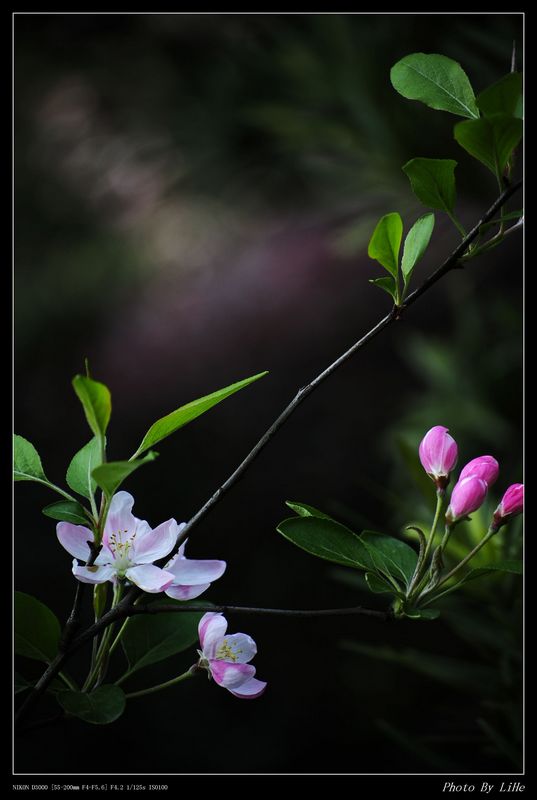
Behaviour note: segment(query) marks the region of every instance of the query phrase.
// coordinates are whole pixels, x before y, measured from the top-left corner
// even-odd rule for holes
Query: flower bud
[[[436,484],[438,489],[445,489],[449,481],[449,475],[457,461],[458,451],[456,442],[448,433],[448,429],[443,426],[435,426],[426,433],[419,446],[419,455],[422,466]]]
[[[473,475],[483,480],[489,488],[497,479],[499,471],[499,466],[497,461],[493,456],[485,455],[476,458],[469,462],[462,470],[459,477],[459,481],[465,478]]]
[[[513,484],[506,490],[500,503],[494,513],[492,528],[497,529],[508,522],[509,518],[522,512],[524,503],[524,484]]]
[[[488,488],[486,482],[477,476],[471,475],[457,482],[452,492],[449,506],[446,513],[446,519],[449,525],[466,516],[480,507],[484,501]]]

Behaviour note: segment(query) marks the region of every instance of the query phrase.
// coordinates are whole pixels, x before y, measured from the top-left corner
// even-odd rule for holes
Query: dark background
[[[522,64],[521,15],[84,15],[29,15],[15,16],[15,145],[16,205],[15,338],[16,430],[39,449],[48,477],[60,484],[71,457],[90,437],[70,380],[88,357],[94,377],[109,385],[113,399],[109,458],[129,457],[152,421],[185,402],[265,369],[271,373],[159,445],[159,460],[135,474],[124,487],[136,497],[135,514],[155,525],[169,516],[186,521],[235,467],[295,392],[386,313],[389,298],[366,282],[381,271],[366,255],[367,241],[379,216],[398,208],[408,228],[421,212],[400,166],[415,155],[458,159],[458,214],[469,228],[497,195],[494,178],[452,141],[454,117],[402,99],[389,84],[389,67],[413,51],[440,52],[461,62],[477,93],[509,71],[513,39]],[[122,719],[107,728],[73,723],[28,732],[16,742],[15,770],[23,773],[88,772],[88,753],[97,773],[275,772],[509,772],[521,770],[520,580],[504,576],[477,582],[462,596],[445,602],[439,622],[384,624],[365,618],[298,621],[248,617],[230,619],[230,630],[245,630],[258,641],[257,675],[270,683],[263,698],[247,704],[202,679],[130,703]],[[517,237],[440,283],[401,320],[345,365],[307,400],[244,477],[190,536],[190,556],[227,559],[227,574],[203,597],[216,602],[283,607],[335,607],[361,603],[383,609],[383,596],[369,594],[357,577],[298,551],[276,533],[288,498],[314,504],[359,530],[365,526],[397,535],[411,521],[430,522],[433,499],[417,465],[417,444],[431,424],[446,424],[459,443],[460,464],[485,451],[501,461],[501,476],[486,509],[458,531],[454,546],[466,552],[506,486],[521,479],[521,320],[522,286],[521,237]],[[56,498],[30,483],[16,485],[16,587],[43,600],[64,620],[74,589],[69,557],[57,543],[53,524],[39,509]],[[431,248],[415,273],[423,278],[455,247],[458,233],[439,212]],[[138,674],[128,686],[134,690],[167,679],[193,663],[193,650]],[[486,558],[518,554],[520,524],[497,536]],[[21,659],[20,672],[32,678],[40,665]],[[40,713],[54,712],[53,700],[46,698]]]

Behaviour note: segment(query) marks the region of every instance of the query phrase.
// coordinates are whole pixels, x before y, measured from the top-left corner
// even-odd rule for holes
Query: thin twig
[[[369,331],[308,384],[300,389],[294,398],[272,424],[246,457],[225,481],[187,523],[178,539],[178,544],[182,543],[190,533],[193,527],[206,515],[221,498],[240,478],[270,440],[307,396],[352,356],[397,319],[420,297],[451,270],[455,268],[468,246],[478,236],[481,226],[493,218],[496,213],[522,185],[522,180],[511,185],[503,192],[442,265],[434,272],[413,292],[409,295],[401,307],[395,307]]]
[[[316,617],[357,615],[373,617],[387,622],[392,616],[390,612],[375,610],[359,606],[346,608],[324,609],[280,609],[227,605],[184,605],[180,606],[169,604],[150,604],[148,605],[137,605],[128,610],[128,615],[168,613],[200,612],[235,613],[253,615],[263,615],[310,618]]]

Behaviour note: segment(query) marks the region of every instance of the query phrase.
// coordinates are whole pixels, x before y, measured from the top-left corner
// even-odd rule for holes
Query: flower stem
[[[78,687],[77,686],[72,679],[69,678],[64,672],[60,671],[58,674],[58,676],[70,689],[74,691],[78,691]]]
[[[486,535],[449,573],[441,579],[435,588],[436,589],[448,581],[452,577],[475,556],[480,549],[494,536],[497,531],[489,528]]]
[[[172,686],[194,676],[195,672],[191,667],[189,670],[175,678],[163,683],[136,692],[130,693],[125,695],[127,699],[138,697],[154,693]]]
[[[82,691],[87,691],[98,677],[101,677],[102,667],[106,665],[109,652],[107,647],[114,629],[114,623],[105,630],[95,658],[95,662],[82,688]],[[112,605],[110,610],[117,606],[121,598],[123,591],[123,586],[119,582],[114,588]]]
[[[433,543],[436,530],[443,507],[445,495],[445,490],[437,489],[437,497],[435,513],[433,521],[422,557],[418,561],[415,572],[411,581],[408,592],[408,597],[410,598],[416,586],[421,580],[427,568],[427,560]]]

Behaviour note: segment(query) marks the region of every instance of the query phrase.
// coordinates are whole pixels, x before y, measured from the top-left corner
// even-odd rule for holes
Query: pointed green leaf
[[[109,389],[103,384],[85,376],[78,375],[73,378],[72,385],[83,407],[88,424],[95,435],[102,441],[110,419],[111,413],[111,397]]]
[[[377,570],[392,577],[408,586],[414,573],[417,562],[417,554],[409,545],[400,540],[371,531],[364,531],[359,538],[367,548],[373,562]]]
[[[435,218],[434,213],[429,213],[418,219],[409,232],[405,240],[401,266],[405,288],[410,281],[413,270],[416,265],[423,256],[428,246],[433,230],[435,222]]]
[[[488,116],[500,113],[515,117],[522,95],[522,77],[520,73],[513,72],[506,75],[497,82],[483,91],[477,98],[477,105],[484,115]]]
[[[400,215],[396,212],[392,212],[382,217],[377,224],[369,243],[368,250],[368,256],[373,259],[376,260],[390,272],[394,279],[397,277],[399,253],[403,229],[403,224]]]
[[[135,460],[128,461],[108,462],[95,468],[92,473],[92,477],[95,481],[103,490],[109,499],[114,494],[125,479],[133,472],[143,465],[154,460],[159,455],[155,452],[151,451],[142,458]]]
[[[121,642],[129,663],[129,673],[136,671],[151,664],[156,663],[187,649],[196,643],[198,639],[198,624],[204,613],[188,612],[179,613],[175,612],[165,613],[142,615],[131,618],[125,629]],[[166,603],[181,606],[181,602],[166,598]]]
[[[481,162],[495,175],[502,175],[512,153],[522,138],[522,120],[503,114],[495,114],[495,115],[477,120],[461,122],[455,125],[454,134],[456,140],[468,153]]]
[[[93,470],[102,463],[100,442],[98,437],[93,437],[86,445],[79,450],[73,458],[68,468],[66,475],[66,480],[70,488],[79,494],[90,500],[93,496],[97,487],[91,476]]]
[[[45,507],[42,511],[44,515],[57,520],[70,522],[77,525],[82,525],[88,527],[89,523],[88,517],[84,514],[84,509],[79,503],[72,501],[59,501]]]
[[[382,577],[374,573],[368,572],[364,576],[370,590],[375,593],[387,593],[394,594],[396,593],[393,586],[386,580]]]
[[[374,279],[370,279],[369,282],[373,284],[378,286],[389,294],[396,303],[396,296],[397,292],[396,285],[394,278],[390,276]]]
[[[48,479],[46,478],[38,452],[32,444],[21,436],[13,435],[13,455],[14,461],[13,468],[15,481],[26,480],[31,480],[44,482],[48,483]]]
[[[278,525],[277,530],[288,540],[307,552],[317,557],[350,567],[375,571],[375,567],[366,548],[357,535],[349,529],[333,520],[311,516],[292,518],[285,520]]]
[[[57,654],[60,635],[60,624],[54,613],[45,605],[35,598],[23,592],[15,592],[14,611],[15,641],[15,653],[33,659],[49,663]]]
[[[100,725],[112,723],[122,715],[126,704],[125,695],[120,687],[113,685],[103,685],[89,693],[76,692],[68,690],[58,694],[57,698],[59,703],[67,713],[77,717],[86,722]]]
[[[420,101],[433,109],[445,111],[474,120],[480,116],[476,104],[474,92],[467,76],[459,63],[445,56],[437,54],[414,53],[403,58],[392,67],[390,74],[392,85],[404,98]]]
[[[455,202],[455,179],[454,172],[457,162],[450,159],[414,158],[401,167],[409,179],[413,191],[421,202],[428,207],[445,211],[452,213]]]
[[[301,503],[290,501],[286,501],[286,505],[297,514],[302,517],[312,516],[327,519],[332,519],[330,516],[308,504]]]
[[[179,408],[158,420],[149,428],[140,445],[131,459],[136,457],[146,450],[167,437],[185,425],[201,415],[220,402],[236,392],[256,381],[269,373],[265,371],[219,390],[211,394],[193,401]]]

